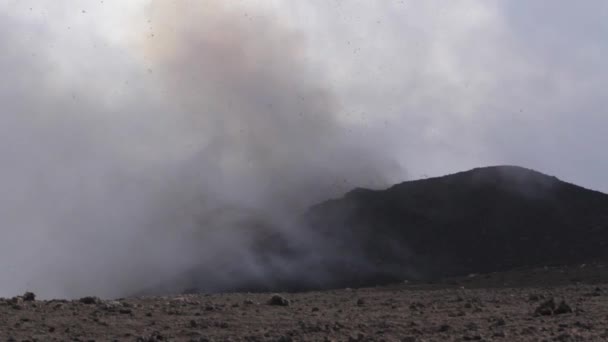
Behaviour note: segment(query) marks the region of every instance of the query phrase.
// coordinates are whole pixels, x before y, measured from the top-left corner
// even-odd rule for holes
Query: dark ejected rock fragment
[[[23,301],[35,301],[36,295],[32,292],[25,292],[23,296]]]
[[[573,312],[572,308],[563,300],[557,305],[556,304],[553,298],[551,298],[538,306],[535,311],[535,316],[544,316],[564,314]]]
[[[561,314],[572,313],[573,311],[571,307],[564,301],[562,300],[557,307],[554,312],[554,314],[558,315]]]
[[[87,296],[79,299],[79,302],[90,305],[93,304],[97,304],[101,302],[99,298],[97,297],[91,296]]]
[[[548,316],[552,315],[554,310],[555,310],[556,306],[555,302],[553,298],[550,298],[550,299],[540,304],[535,310],[535,315],[538,316]]]
[[[280,295],[276,294],[272,296],[268,303],[269,305],[278,306],[289,306],[290,303],[289,300]]]

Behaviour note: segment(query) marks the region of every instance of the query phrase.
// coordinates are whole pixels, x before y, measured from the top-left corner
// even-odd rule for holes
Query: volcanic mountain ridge
[[[345,253],[359,256],[355,260],[371,260],[378,277],[395,278],[410,276],[422,278],[433,278],[476,273],[502,271],[520,267],[554,264],[575,264],[608,258],[608,195],[577,186],[529,169],[513,166],[496,166],[475,169],[442,177],[405,182],[383,190],[355,189],[340,199],[327,201],[313,207],[306,215],[307,226],[333,243]],[[357,272],[357,265],[334,265],[336,270]]]

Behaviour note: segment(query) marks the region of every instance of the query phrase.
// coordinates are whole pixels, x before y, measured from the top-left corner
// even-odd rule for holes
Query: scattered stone
[[[13,298],[9,299],[9,303],[14,304],[19,304],[24,302],[22,301],[24,301],[22,296],[17,296],[15,297],[11,297]]]
[[[94,296],[87,296],[79,299],[79,302],[88,305],[97,304],[101,302],[99,298]]]
[[[359,298],[361,299],[358,299],[356,303],[358,305],[356,306],[361,306],[365,305],[365,300],[363,298]]]
[[[563,314],[572,313],[573,311],[571,307],[563,300],[562,300],[554,311],[554,314],[559,315],[559,314]]]
[[[29,292],[29,291],[24,293],[23,298],[24,301],[35,301],[36,296],[33,292]]]
[[[539,301],[545,298],[542,294],[531,294],[528,296],[528,300],[531,301],[536,302],[534,301]]]
[[[534,312],[536,316],[547,316],[552,315],[554,310],[555,310],[556,306],[555,302],[553,298],[550,298],[550,299],[542,303],[536,308]]]
[[[272,296],[268,303],[269,305],[276,306],[289,306],[290,303],[289,300],[280,295],[276,294]]]
[[[498,327],[507,325],[506,324],[506,323],[505,319],[501,318],[497,318],[499,319],[496,319],[494,323],[491,325],[494,327]]]
[[[365,334],[361,333],[359,333],[355,336],[356,335],[351,335],[348,340],[349,342],[353,342],[364,341],[365,339]]]
[[[438,331],[441,332],[446,332],[450,330],[451,330],[451,326],[447,324],[441,324],[443,325],[439,326]]]
[[[138,342],[154,342],[165,341],[166,339],[161,333],[156,331],[151,334],[146,336],[140,336],[135,340]]]
[[[534,312],[536,316],[545,316],[565,314],[573,312],[572,308],[563,300],[557,306],[553,298],[552,298],[541,304],[536,308]]]
[[[602,295],[602,289],[598,287],[596,287],[593,292],[592,292],[585,294],[585,296],[590,297],[598,297]]]
[[[425,306],[423,303],[418,302],[414,302],[409,305],[410,310],[417,311],[415,310],[420,310],[426,307]]]
[[[102,309],[108,311],[114,311],[122,307],[122,305],[120,302],[116,301],[107,301],[109,302],[104,302],[101,306]]]

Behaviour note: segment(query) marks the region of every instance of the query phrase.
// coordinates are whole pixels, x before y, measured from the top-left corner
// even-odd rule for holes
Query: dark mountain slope
[[[369,282],[368,276],[394,278],[410,275],[421,277],[434,277],[506,270],[516,267],[543,264],[570,264],[608,258],[608,195],[582,188],[532,170],[511,166],[500,166],[476,169],[442,177],[402,183],[381,191],[356,189],[341,199],[328,201],[312,208],[306,216],[309,227],[324,237],[330,247],[336,249],[342,257],[327,262],[328,267],[351,276],[358,274],[363,282]],[[360,269],[359,260],[371,261],[367,268],[377,270],[372,274]]]
[[[228,214],[228,225],[218,225],[217,250],[204,252],[200,265],[152,285],[142,293],[155,294],[187,289],[206,292],[246,291],[291,291],[375,285],[411,279],[426,279],[509,270],[517,267],[578,264],[608,259],[608,195],[582,188],[528,169],[510,166],[501,166],[476,169],[442,177],[401,183],[385,190],[375,191],[363,189],[353,190],[340,199],[327,201],[310,209],[300,221],[288,223],[284,229],[277,222],[257,213],[242,215]],[[228,236],[238,237],[242,243],[229,245],[232,249],[226,248],[222,241]],[[208,239],[216,238],[206,229]]]

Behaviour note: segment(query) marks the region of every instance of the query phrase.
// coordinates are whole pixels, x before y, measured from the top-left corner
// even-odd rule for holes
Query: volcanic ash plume
[[[326,84],[322,67],[307,60],[306,38],[286,27],[281,18],[270,12],[213,1],[185,2],[152,1],[131,23],[136,29],[127,44],[110,44],[101,35],[57,29],[62,17],[44,19],[45,35],[27,35],[28,21],[17,16],[0,19],[0,44],[14,52],[0,56],[0,69],[7,71],[0,95],[3,106],[0,125],[0,158],[2,162],[0,224],[4,237],[0,242],[0,295],[13,295],[29,289],[46,296],[78,296],[82,295],[121,296],[170,281],[173,276],[192,269],[205,270],[197,285],[214,291],[242,286],[246,279],[264,277],[272,271],[259,262],[252,246],[261,234],[284,234],[313,242],[313,237],[302,235],[289,223],[309,205],[355,186],[381,187],[395,169],[375,143],[354,134],[340,119],[339,106]],[[221,265],[228,260],[242,268],[227,276]],[[287,269],[295,265],[276,260],[272,263]]]

